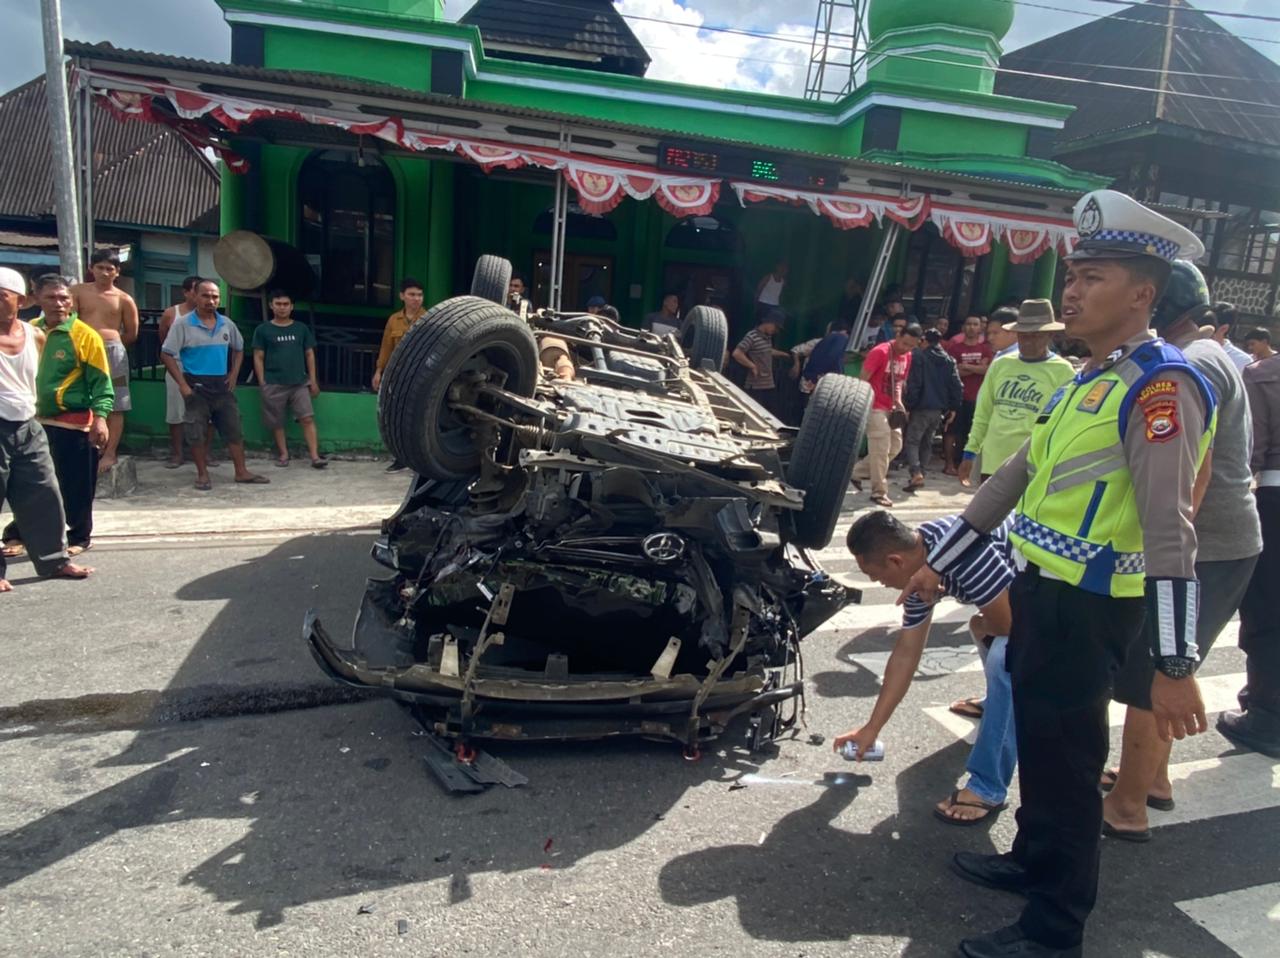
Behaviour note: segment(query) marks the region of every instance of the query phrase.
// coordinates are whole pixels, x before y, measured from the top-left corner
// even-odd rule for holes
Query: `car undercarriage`
[[[505,271],[487,275],[478,267],[474,295],[444,301],[408,332],[385,371],[378,409],[385,442],[417,474],[399,510],[385,521],[373,556],[395,574],[369,581],[349,649],[339,648],[312,615],[305,630],[317,663],[336,680],[379,690],[407,704],[430,732],[455,739],[582,739],[630,734],[677,741],[694,750],[746,716],[752,745],[765,744],[794,723],[803,695],[801,639],[861,595],[825,573],[810,552],[829,542],[861,440],[870,399],[864,384],[842,377],[824,377],[799,430],[786,427],[721,375],[728,329],[722,313],[701,308],[681,335],[658,336],[591,315],[507,310]]]

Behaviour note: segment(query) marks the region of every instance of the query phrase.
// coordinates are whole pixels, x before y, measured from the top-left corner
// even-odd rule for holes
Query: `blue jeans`
[[[987,689],[984,710],[977,737],[966,766],[970,776],[966,786],[984,801],[993,804],[1003,804],[1016,767],[1017,754],[1010,675],[1006,668],[1007,636],[998,636],[993,639],[984,661]]]

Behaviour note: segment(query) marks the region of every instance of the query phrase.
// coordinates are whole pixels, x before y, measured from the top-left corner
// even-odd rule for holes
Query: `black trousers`
[[[1018,831],[1010,856],[1029,871],[1028,903],[1019,922],[1026,936],[1054,948],[1074,947],[1082,941],[1085,922],[1096,901],[1102,824],[1102,798],[1098,785],[1109,751],[1108,705],[1113,678],[1143,627],[1145,600],[1103,597],[1042,575],[1032,566],[1018,576],[1010,590],[1013,618],[1007,655],[1013,690],[1021,801],[1017,815]]]
[[[1264,546],[1239,609],[1241,624],[1239,646],[1247,655],[1247,688],[1240,696],[1242,709],[1255,707],[1273,713],[1280,719],[1280,618],[1276,613],[1275,594],[1280,582],[1280,487],[1262,487],[1257,490],[1257,506],[1261,520]]]
[[[99,453],[90,442],[88,433],[50,426],[46,431],[66,515],[68,545],[85,546],[91,541],[93,527],[93,507],[96,490]]]

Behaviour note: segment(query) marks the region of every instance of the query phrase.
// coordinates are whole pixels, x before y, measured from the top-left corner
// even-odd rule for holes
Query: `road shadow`
[[[840,646],[834,653],[844,669],[814,673],[811,677],[815,693],[821,697],[840,698],[854,696],[874,698],[880,691],[882,668],[878,674],[857,659],[891,652],[901,629],[895,624],[864,629]],[[966,622],[942,621],[931,624],[922,664],[913,681],[926,683],[954,675],[955,671],[939,666],[943,660],[954,660],[955,668],[976,660],[976,652]],[[981,672],[975,672],[972,681],[975,692],[980,692],[984,684]]]
[[[961,849],[985,854],[998,851],[986,827],[960,829],[939,824],[931,816],[932,801],[950,790],[969,746],[958,742],[913,764],[893,780],[901,813],[879,821],[865,834],[841,828],[840,820],[870,786],[862,780],[854,787],[815,786],[816,800],[782,818],[758,845],[731,845],[698,850],[673,859],[660,871],[659,886],[665,903],[688,908],[727,899],[736,902],[739,925],[755,940],[791,943],[840,942],[871,936],[901,939],[903,958],[928,958],[954,954],[958,941],[1016,922],[1024,901],[1018,896],[982,889],[953,876],[948,867],[951,856]],[[1257,835],[1280,835],[1280,808],[1265,812],[1215,819],[1212,830],[1190,824],[1161,830],[1152,846],[1137,848],[1104,842],[1102,878],[1098,906],[1090,921],[1086,953],[1104,958],[1144,958],[1153,953],[1179,958],[1230,958],[1235,954],[1181,911],[1175,903],[1274,882],[1279,842],[1271,837],[1259,843]]]
[[[729,780],[758,767],[742,752],[706,751],[700,762],[685,762],[678,746],[629,741],[576,745],[500,745],[490,749],[530,778],[530,786],[462,798],[447,795],[428,773],[422,760],[429,747],[408,713],[387,700],[341,707],[293,709],[269,716],[172,723],[157,714],[121,751],[97,761],[97,768],[146,767],[138,773],[0,836],[0,888],[10,885],[131,829],[199,820],[241,821],[248,831],[184,876],[237,914],[252,914],[261,929],[280,923],[288,909],[308,903],[446,878],[450,903],[468,900],[474,873],[564,869],[599,851],[623,847],[667,816],[681,813],[680,800],[689,788],[709,780]],[[368,536],[304,536],[285,542],[261,557],[198,578],[176,591],[182,601],[226,600],[173,679],[172,686],[207,688],[259,667],[279,674],[281,665],[326,684],[302,642],[301,623],[309,601],[331,606],[335,598],[317,592],[346,589],[378,570],[367,558]],[[348,632],[357,604],[351,600],[344,615],[328,619],[336,634]],[[274,694],[269,684],[245,687],[248,696]],[[62,736],[49,736],[39,747],[58,748]]]

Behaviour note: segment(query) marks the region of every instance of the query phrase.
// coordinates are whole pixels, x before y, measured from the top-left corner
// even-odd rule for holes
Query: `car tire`
[[[803,547],[821,549],[828,545],[836,528],[854,466],[858,459],[874,397],[871,387],[863,381],[840,375],[826,375],[821,378],[811,396],[792,451],[787,473],[788,484],[805,491],[804,509],[792,513],[793,542]]]
[[[509,287],[513,269],[510,261],[495,255],[486,254],[480,256],[476,264],[470,291],[472,296],[479,297],[501,305],[507,304]]]
[[[728,341],[728,321],[722,310],[710,306],[700,305],[692,308],[687,315],[684,326],[685,332],[681,342],[689,342],[687,356],[690,366],[695,369],[701,369],[704,360],[711,360],[716,372],[723,368]]]
[[[383,441],[393,456],[425,478],[449,481],[473,478],[479,471],[482,452],[466,423],[449,408],[449,389],[464,369],[480,366],[505,375],[504,389],[525,397],[532,397],[539,373],[537,343],[530,327],[508,309],[480,297],[464,296],[442,301],[410,328],[394,352],[384,372],[378,399],[378,421]]]

